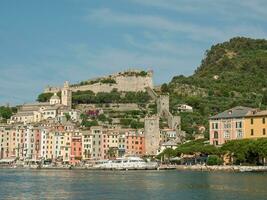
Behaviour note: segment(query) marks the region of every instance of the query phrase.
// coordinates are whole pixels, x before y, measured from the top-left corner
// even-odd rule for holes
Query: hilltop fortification
[[[120,72],[112,75],[106,76],[101,77],[85,81],[79,82],[81,83],[71,85],[70,88],[72,92],[81,91],[85,91],[90,90],[94,92],[94,93],[105,92],[110,92],[114,89],[116,89],[120,92],[132,92],[145,91],[145,87],[146,89],[148,87],[153,88],[153,71],[127,70],[129,71]],[[61,91],[62,87],[54,87],[49,86],[44,89],[44,93],[55,93]]]

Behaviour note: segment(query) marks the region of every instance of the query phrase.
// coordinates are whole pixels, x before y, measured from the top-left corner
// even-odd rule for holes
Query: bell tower
[[[64,86],[62,89],[61,94],[61,100],[62,104],[70,108],[71,108],[72,102],[72,92],[69,86],[69,82],[67,81],[65,81]]]

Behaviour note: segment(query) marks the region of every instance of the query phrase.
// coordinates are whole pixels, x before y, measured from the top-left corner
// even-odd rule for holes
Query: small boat
[[[93,169],[101,169],[120,170],[149,170],[156,169],[158,168],[158,164],[155,162],[147,162],[143,160],[143,159],[139,157],[132,156],[130,157],[118,158],[114,160],[103,160],[97,161],[95,165],[94,164]]]

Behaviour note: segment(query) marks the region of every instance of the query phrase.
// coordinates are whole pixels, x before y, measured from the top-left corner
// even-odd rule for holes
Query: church
[[[61,91],[61,99],[56,93],[51,97],[49,102],[42,102],[28,103],[24,104],[18,108],[18,112],[14,115],[13,115],[9,121],[10,124],[15,123],[34,123],[39,122],[44,120],[53,119],[60,115],[64,115],[64,113],[74,113],[71,109],[72,103],[72,92],[69,85],[68,81],[66,81]]]

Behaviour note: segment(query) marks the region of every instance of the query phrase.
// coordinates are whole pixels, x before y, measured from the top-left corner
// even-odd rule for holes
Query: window
[[[231,127],[231,123],[229,122],[225,122],[224,125],[224,129],[230,129]]]
[[[228,131],[224,131],[224,137],[225,139],[229,139],[230,137],[230,132]]]
[[[238,139],[243,138],[243,134],[242,130],[237,130],[236,135],[236,136]]]
[[[242,122],[240,121],[238,122],[236,122],[236,128],[242,128]]]
[[[216,130],[214,133],[214,138],[217,139],[218,139],[218,132]]]
[[[263,135],[266,135],[266,130],[267,129],[263,128]]]
[[[251,129],[251,136],[255,135],[254,134],[254,129]]]
[[[251,118],[251,124],[255,123],[254,122],[253,118],[252,120]]]
[[[265,124],[265,118],[266,117],[262,118],[262,123]]]
[[[218,123],[212,123],[212,129],[218,129]]]

